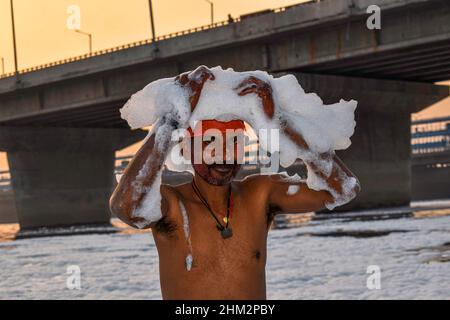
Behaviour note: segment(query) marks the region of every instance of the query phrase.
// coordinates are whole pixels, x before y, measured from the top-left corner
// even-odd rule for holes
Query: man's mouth
[[[232,172],[235,167],[235,165],[233,164],[215,164],[210,166],[210,170],[213,170],[223,175],[227,174],[231,172]]]

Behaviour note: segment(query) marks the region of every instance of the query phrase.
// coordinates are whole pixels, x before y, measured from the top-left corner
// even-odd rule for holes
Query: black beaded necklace
[[[208,211],[216,221],[216,226],[217,228],[220,232],[223,239],[226,239],[232,237],[232,230],[229,226],[233,204],[232,194],[231,189],[231,183],[229,189],[229,194],[227,206],[227,214],[225,219],[225,226],[223,226],[210,207],[206,200],[201,194],[194,180],[192,180],[192,187],[195,193],[203,204],[208,210]]]

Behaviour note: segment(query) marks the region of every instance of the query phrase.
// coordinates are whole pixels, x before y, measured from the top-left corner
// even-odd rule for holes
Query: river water
[[[378,216],[378,220],[357,218],[347,219],[340,218],[321,220],[313,220],[299,227],[270,231],[268,245],[267,278],[267,296],[271,299],[450,299],[450,211],[434,212],[389,220],[387,216]],[[0,230],[4,240],[0,242],[0,299],[160,299],[157,251],[150,233],[124,229],[119,233],[45,237],[8,241],[8,233],[15,233],[17,225],[1,225]],[[81,272],[80,290],[67,288],[67,267],[76,265]],[[374,283],[373,270],[380,270],[376,274],[377,279]]]

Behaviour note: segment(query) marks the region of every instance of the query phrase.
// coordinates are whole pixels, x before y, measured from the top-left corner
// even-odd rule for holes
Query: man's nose
[[[224,152],[224,155],[226,155],[226,159],[227,161],[231,161],[236,164],[239,162],[239,144],[233,140],[233,142],[229,143],[228,144],[223,152]]]
[[[230,155],[230,151],[227,155],[227,149],[228,151],[227,144],[224,142],[222,145],[222,155],[223,157],[228,156],[229,153]],[[216,148],[215,148],[211,150],[211,156],[214,157],[216,156]]]

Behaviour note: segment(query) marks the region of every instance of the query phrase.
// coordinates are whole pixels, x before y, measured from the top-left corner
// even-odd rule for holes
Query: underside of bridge
[[[119,129],[93,129],[22,127],[0,127],[0,150],[7,152],[13,187],[18,219],[22,229],[45,227],[87,224],[109,224],[110,218],[108,200],[112,190],[115,158],[115,151],[123,148],[145,137],[145,131],[134,131]]]
[[[412,45],[407,48],[399,48],[388,50],[384,52],[372,52],[355,57],[338,59],[328,62],[321,62],[298,68],[303,72],[309,72],[321,74],[336,74],[348,76],[409,81],[433,83],[450,79],[450,41],[447,39],[442,41],[437,40],[432,43]]]

